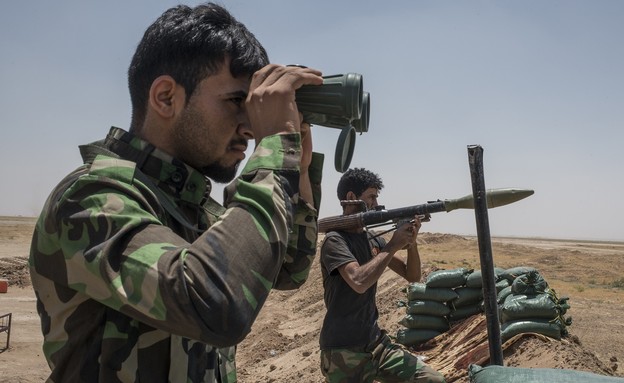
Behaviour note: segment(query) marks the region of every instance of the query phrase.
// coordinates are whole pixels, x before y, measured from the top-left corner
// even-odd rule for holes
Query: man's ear
[[[350,191],[349,191],[346,196],[346,199],[349,200],[356,200],[358,199],[354,192]]]
[[[170,75],[162,75],[155,79],[152,83],[149,94],[149,105],[152,110],[163,119],[170,119],[178,115],[185,105],[186,97],[183,87],[176,82]]]

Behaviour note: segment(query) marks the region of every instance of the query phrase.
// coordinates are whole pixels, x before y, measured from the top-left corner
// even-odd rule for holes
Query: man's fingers
[[[301,113],[300,112],[301,123],[300,127],[300,131],[302,139],[306,139],[304,138],[309,134],[311,125],[309,123],[305,122],[303,122],[303,118]]]
[[[270,64],[256,72],[252,78],[251,87],[254,88],[261,86],[269,87],[279,83],[291,89],[297,89],[304,85],[319,85],[323,82],[320,71],[310,68],[305,68],[293,66],[288,67],[274,64]]]
[[[303,85],[322,84],[323,79],[319,71],[311,68],[289,67],[273,64],[269,64],[259,70],[253,75],[245,104],[246,112],[256,139],[261,139],[269,135],[284,132],[299,132],[303,116],[298,112],[296,102],[296,90]]]

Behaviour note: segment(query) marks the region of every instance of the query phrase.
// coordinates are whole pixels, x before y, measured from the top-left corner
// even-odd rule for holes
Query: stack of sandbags
[[[458,293],[458,299],[450,303],[453,309],[449,317],[450,321],[460,320],[484,311],[483,280],[481,270],[475,270],[467,275],[465,285],[453,289]],[[500,268],[494,268],[495,288],[498,298],[498,293],[510,285],[507,279],[500,275],[506,271]]]
[[[446,331],[450,328],[447,317],[450,312],[450,308],[445,303],[457,298],[457,294],[450,288],[440,288],[428,286],[424,283],[417,282],[409,284],[406,290],[407,302],[400,302],[400,306],[405,306],[406,314],[399,323],[405,328],[397,330],[397,341],[402,344],[408,346],[413,346],[425,342]]]
[[[527,266],[519,266],[506,269],[497,269],[497,276],[501,281],[505,279],[508,283],[508,286],[497,292],[497,302],[500,306],[504,301],[506,297],[512,293],[511,286],[517,277],[524,275],[530,272],[537,272],[537,269]]]
[[[570,308],[567,297],[559,298],[554,289],[549,288],[548,284],[537,270],[533,269],[516,277],[507,291],[501,291],[498,297],[499,309],[499,318],[501,325],[501,337],[503,341],[521,333],[538,333],[556,339],[560,339],[567,334],[567,328],[571,323],[571,318],[563,317]]]
[[[413,346],[426,341],[450,329],[449,321],[462,319],[482,311],[483,294],[480,288],[467,287],[467,280],[475,269],[458,268],[449,270],[438,270],[429,274],[425,283],[411,283],[407,289],[407,301],[401,304],[406,307],[406,315],[399,323],[406,328],[398,330],[397,337],[398,342],[408,346]]]
[[[406,316],[398,323],[405,327],[397,331],[397,341],[407,346],[414,346],[425,342],[448,330],[452,322],[461,320],[484,311],[483,282],[481,271],[467,268],[458,268],[447,270],[438,270],[429,274],[425,283],[410,283],[406,289],[407,301],[399,303],[406,308]],[[562,335],[567,334],[565,327],[571,324],[571,319],[563,317],[569,307],[566,298],[558,299],[554,290],[550,289],[537,270],[531,267],[521,266],[506,269],[494,268],[495,285],[501,328],[501,336],[505,340],[519,333],[534,332],[560,339]]]

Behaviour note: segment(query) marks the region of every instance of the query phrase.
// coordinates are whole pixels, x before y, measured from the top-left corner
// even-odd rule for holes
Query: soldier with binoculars
[[[105,139],[79,147],[84,163],[59,183],[46,202],[34,232],[30,257],[31,275],[44,337],[44,353],[51,369],[50,382],[236,382],[235,346],[248,334],[271,289],[296,289],[305,282],[316,248],[322,156],[312,152],[312,135],[295,102],[295,91],[303,86],[322,85],[321,72],[313,69],[269,64],[267,53],[254,36],[223,7],[210,3],[192,8],[180,5],[167,10],[148,28],[136,50],[127,74],[133,111],[129,131],[112,126]],[[226,187],[223,205],[211,197],[212,182],[231,182],[252,138],[257,145],[239,176]]]

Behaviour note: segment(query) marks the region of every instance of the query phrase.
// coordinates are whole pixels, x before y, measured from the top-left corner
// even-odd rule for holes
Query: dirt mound
[[[21,287],[30,286],[31,282],[29,273],[28,262],[28,257],[12,257],[10,258],[0,258],[0,278],[4,278],[7,279],[10,286],[14,286]]]
[[[421,233],[418,237],[418,244],[436,244],[454,242],[466,242],[470,240],[462,236],[452,234],[434,233]]]
[[[567,313],[573,317],[568,336],[560,341],[533,334],[521,334],[503,344],[505,365],[520,367],[577,369],[603,375],[624,376],[618,368],[618,360],[624,358],[624,310],[622,290],[617,283],[624,274],[624,244],[598,243],[525,239],[496,239],[492,241],[495,262],[502,267],[535,266],[559,295],[570,296],[571,309]],[[301,289],[293,291],[272,291],[249,335],[238,348],[237,363],[240,383],[294,382],[303,383],[322,383],[318,339],[325,312],[321,274],[317,256],[314,262],[308,281]],[[12,220],[0,223],[0,277],[9,279],[9,293],[0,295],[0,309],[13,312],[14,330],[11,336],[11,348],[3,353],[0,365],[0,381],[42,382],[50,371],[41,352],[40,324],[28,272],[27,258],[34,220]],[[484,365],[489,361],[485,316],[481,314],[452,324],[452,329],[413,350],[446,375],[448,382],[467,383],[467,366],[472,363]],[[423,281],[431,271],[461,267],[479,269],[478,245],[475,238],[448,234],[420,233],[419,248],[423,264]],[[380,326],[394,336],[400,327],[399,322],[405,315],[405,308],[398,305],[405,300],[406,282],[388,269],[379,280],[377,299]]]
[[[516,335],[502,344],[504,365],[511,367],[538,368],[553,368],[584,371],[602,375],[615,375],[616,363],[609,367],[592,352],[583,347],[577,337],[573,336],[557,340],[538,334],[527,334]],[[424,356],[428,363],[443,373],[448,382],[463,383],[469,382],[466,372],[470,364],[475,364],[484,366],[489,364],[489,348],[486,319],[484,314],[479,314],[454,324],[449,331],[418,347],[412,348],[415,352]]]
[[[324,315],[322,281],[317,256],[308,281],[301,290],[285,292],[272,292],[250,334],[239,347],[238,358],[240,381],[244,383],[286,382],[321,383],[323,378],[320,372],[320,353],[318,347],[318,338]],[[556,340],[536,334],[521,334],[503,343],[504,362],[506,366],[581,370],[606,375],[618,376],[617,356],[599,356],[581,342],[575,334],[575,324],[569,328],[571,336]],[[412,350],[417,354],[422,355],[428,363],[445,374],[448,382],[468,383],[467,367],[471,364],[487,365],[489,358],[489,349],[485,314],[480,314],[452,324],[451,330]],[[466,267],[478,268],[467,259],[461,249],[476,247],[475,240],[455,235],[428,233],[422,233],[419,237],[423,259],[423,279],[431,272],[441,268]],[[397,303],[406,300],[405,291],[406,283],[393,272],[385,272],[379,281],[377,299],[380,326],[393,336],[400,327],[399,323],[406,311]],[[511,254],[517,254],[518,249],[511,247]],[[428,253],[437,255],[431,258],[424,255]],[[581,314],[572,309],[572,315]]]

